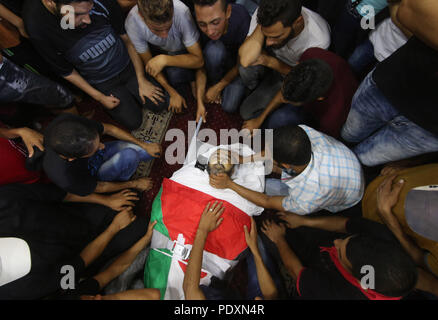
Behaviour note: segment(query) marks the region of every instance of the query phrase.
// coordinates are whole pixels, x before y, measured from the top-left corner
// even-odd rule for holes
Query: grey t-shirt
[[[137,5],[132,8],[126,20],[125,25],[128,35],[139,54],[149,51],[149,44],[159,47],[162,50],[170,53],[183,51],[197,42],[199,38],[199,33],[191,15],[189,8],[179,0],[173,0],[174,4],[174,9],[173,22],[167,38],[162,38],[152,33],[140,15]]]

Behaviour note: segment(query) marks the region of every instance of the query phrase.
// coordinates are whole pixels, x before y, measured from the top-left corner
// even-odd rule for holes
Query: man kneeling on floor
[[[139,141],[130,134],[110,124],[102,123],[76,116],[68,115],[61,115],[52,122],[45,131],[44,142],[46,150],[43,161],[43,167],[49,178],[62,189],[70,193],[72,198],[81,197],[82,202],[93,202],[107,205],[101,198],[100,193],[109,193],[131,188],[143,191],[149,190],[152,186],[152,181],[147,177],[129,181],[141,161],[148,161],[160,156],[161,146],[157,144]],[[108,142],[104,144],[101,141],[101,135],[109,135],[119,140]],[[127,204],[132,206],[132,202]]]
[[[275,172],[282,174],[281,179],[266,179],[265,194],[248,189],[225,174],[210,175],[210,186],[219,189],[231,189],[242,197],[258,206],[268,209],[293,212],[302,215],[324,210],[335,213],[353,206],[361,200],[364,190],[364,181],[360,163],[354,154],[344,145],[335,139],[304,125],[296,126],[292,125],[274,129],[273,159],[280,165],[274,167]]]

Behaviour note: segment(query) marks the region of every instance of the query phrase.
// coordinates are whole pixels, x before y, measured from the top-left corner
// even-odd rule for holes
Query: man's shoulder
[[[127,16],[125,21],[125,25],[134,25],[138,24],[141,19],[140,15],[139,17],[139,12],[138,5],[135,5],[129,12]]]
[[[41,33],[45,33],[51,24],[56,20],[54,16],[42,5],[41,1],[37,0],[27,0],[23,5],[22,13],[22,17],[26,27],[31,37],[34,35],[38,35]]]
[[[233,3],[231,4],[232,8],[232,15],[234,14],[239,17],[247,19],[251,19],[251,17],[247,10],[243,5],[235,3]]]
[[[326,49],[330,46],[330,27],[326,20],[317,13],[307,8],[303,7],[302,13],[305,21],[305,26],[306,32],[308,36],[309,47],[318,47]]]

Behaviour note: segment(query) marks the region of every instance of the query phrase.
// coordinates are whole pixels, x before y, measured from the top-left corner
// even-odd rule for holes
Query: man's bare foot
[[[134,185],[134,188],[137,189],[142,192],[147,191],[149,191],[153,186],[153,182],[151,178],[144,177],[133,181]]]

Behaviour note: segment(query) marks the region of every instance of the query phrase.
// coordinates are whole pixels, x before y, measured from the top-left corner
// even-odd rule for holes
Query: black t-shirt
[[[228,53],[232,55],[233,60],[237,65],[238,50],[245,40],[247,36],[250,26],[251,18],[245,7],[239,4],[232,4],[232,12],[228,23],[229,23],[227,31],[218,41],[222,42],[226,48]],[[200,31],[201,35],[201,45],[204,47],[209,40],[210,40],[207,35]]]
[[[387,59],[378,64],[374,72],[373,77],[378,87],[395,108],[404,116],[426,130],[438,136],[438,52],[426,45],[417,38],[413,37],[405,45],[400,48]]]
[[[53,183],[65,191],[80,196],[87,196],[94,192],[98,182],[97,177],[92,175],[89,169],[88,162],[90,158],[81,158],[71,161],[61,158],[54,150],[47,146],[45,146],[45,153],[43,163],[44,170]],[[50,123],[45,132],[46,136],[50,132],[51,128],[58,122],[68,119],[75,119],[86,123],[95,127],[100,136],[105,129],[101,123],[81,117],[68,114],[64,114],[59,116]]]
[[[94,7],[90,14],[92,23],[85,28],[69,29],[65,30],[61,26],[61,19],[48,11],[41,1],[27,0],[23,7],[23,19],[28,33],[32,42],[41,55],[60,76],[69,76],[75,68],[90,84],[101,83],[114,77],[124,70],[130,61],[129,55],[126,47],[120,36],[126,34],[123,12],[117,2],[113,0],[106,0],[94,1]]]
[[[63,265],[72,265],[77,275],[81,275],[84,268],[83,261],[78,255],[82,249],[107,227],[115,214],[108,208],[92,204],[74,203],[67,203],[62,201],[67,193],[52,184],[32,184],[28,185],[16,184],[0,187],[0,237],[15,237],[23,239],[28,243],[31,254],[31,270],[29,274],[22,278],[0,287],[0,299],[36,299],[45,297],[60,289],[60,280],[63,275],[60,271]]]
[[[0,0],[0,4],[2,4],[7,8],[12,11],[16,15],[21,17],[21,12],[24,1],[25,0]]]
[[[387,241],[392,241],[398,244],[398,242],[389,230],[384,225],[368,220],[360,218],[352,218],[347,221],[346,228],[348,234],[338,234],[315,229],[302,228],[302,234],[298,233],[287,233],[287,238],[288,242],[302,261],[303,265],[312,266],[303,268],[297,280],[297,289],[302,299],[318,299],[343,300],[347,299],[356,300],[367,300],[367,298],[361,291],[346,280],[341,274],[333,263],[327,252],[320,253],[320,247],[332,247],[334,239],[345,238],[354,234],[366,234]]]

